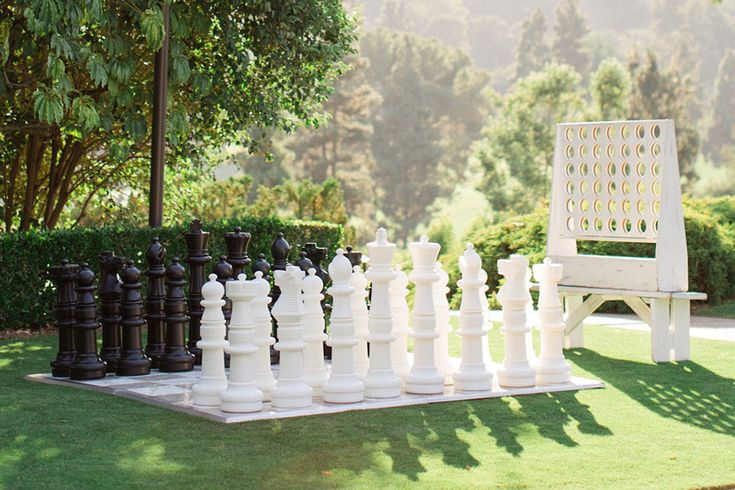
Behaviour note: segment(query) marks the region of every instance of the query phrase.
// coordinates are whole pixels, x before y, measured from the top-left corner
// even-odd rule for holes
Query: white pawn
[[[450,306],[447,298],[449,277],[447,273],[442,267],[441,262],[435,262],[435,270],[439,276],[439,280],[433,284],[434,303],[436,311],[437,325],[436,330],[439,335],[434,344],[436,364],[438,370],[444,377],[444,385],[450,385],[453,383],[452,376],[453,369],[450,363],[449,352],[449,334],[452,330],[450,322]]]
[[[276,383],[272,372],[270,360],[270,347],[275,343],[275,339],[271,336],[272,330],[272,318],[267,305],[271,302],[270,291],[270,283],[264,279],[262,271],[257,271],[253,280],[255,296],[252,301],[254,332],[254,343],[257,347],[257,351],[254,356],[254,377],[257,387],[263,394],[263,401],[271,401],[271,392]]]
[[[305,408],[311,406],[313,390],[305,380],[303,372],[303,352],[306,345],[304,341],[303,316],[303,304],[301,296],[301,289],[304,272],[296,266],[287,266],[285,270],[278,270],[274,272],[275,284],[281,289],[281,294],[274,305],[272,313],[278,322],[278,341],[274,348],[280,352],[280,371],[276,384],[271,393],[273,407],[281,409],[286,408]]]
[[[192,387],[192,401],[195,406],[215,407],[220,405],[220,395],[227,387],[227,380],[224,361],[224,349],[229,343],[225,339],[226,332],[225,319],[221,308],[225,304],[224,295],[224,286],[218,282],[216,274],[209,274],[209,281],[204,284],[201,291],[203,298],[200,303],[204,309],[201,321],[201,338],[197,343],[197,347],[202,350],[201,376],[199,382]]]
[[[501,287],[497,296],[503,308],[503,327],[501,331],[505,333],[505,358],[502,366],[498,371],[499,386],[510,387],[527,387],[534,386],[536,373],[529,363],[526,339],[526,334],[530,329],[527,323],[527,315],[529,299],[527,283],[528,260],[520,255],[514,254],[508,259],[502,259],[498,261],[498,272],[506,278],[505,284]]]
[[[221,409],[225,412],[244,413],[262,411],[263,394],[257,387],[253,377],[253,356],[257,351],[257,346],[253,343],[254,335],[254,329],[252,311],[252,300],[255,295],[255,284],[246,280],[245,274],[239,274],[237,281],[226,281],[226,292],[232,303],[232,313],[229,329],[229,347],[225,348],[226,352],[230,354],[230,369],[227,389],[221,395]]]
[[[391,344],[391,352],[392,366],[396,375],[403,379],[410,373],[410,366],[407,355],[408,351],[407,340],[409,329],[409,310],[406,298],[408,294],[408,277],[401,269],[401,265],[396,265],[394,269],[396,273],[396,278],[391,281],[389,286],[392,326],[392,335],[396,338]]]
[[[541,337],[541,349],[537,364],[536,384],[541,385],[567,383],[571,381],[571,366],[565,361],[563,353],[563,346],[565,327],[563,320],[563,311],[558,292],[558,283],[563,276],[563,266],[559,264],[554,264],[547,257],[542,264],[533,265],[533,275],[540,285],[538,305],[538,327]]]
[[[391,264],[395,248],[395,244],[388,242],[386,230],[380,227],[376,234],[376,240],[367,244],[368,253],[370,258],[370,267],[366,275],[372,284],[372,294],[369,315],[369,337],[370,347],[369,368],[365,381],[365,396],[373,398],[389,398],[401,396],[401,379],[393,372],[391,360],[391,343],[396,339],[392,334],[392,325],[389,290],[389,283],[398,276],[392,269]]]
[[[362,270],[359,266],[353,266],[349,284],[355,290],[350,297],[351,307],[354,320],[355,330],[355,335],[358,341],[354,349],[354,359],[355,369],[360,379],[364,379],[367,373],[369,365],[368,354],[367,339],[369,334],[368,325],[368,311],[366,300],[368,294],[367,287],[369,282]]]
[[[443,394],[444,376],[438,372],[435,361],[434,344],[439,335],[436,330],[437,319],[434,304],[433,283],[440,279],[434,268],[440,248],[438,243],[429,242],[427,236],[422,236],[419,242],[413,242],[408,245],[413,260],[414,268],[410,275],[410,279],[415,283],[415,294],[413,316],[414,360],[410,373],[405,379],[405,393],[420,394]]]
[[[337,249],[337,254],[329,265],[329,274],[332,280],[332,286],[326,291],[334,298],[330,320],[330,336],[327,342],[332,348],[332,366],[330,375],[323,387],[323,401],[330,403],[350,403],[359,402],[364,399],[364,385],[357,375],[354,364],[354,347],[358,341],[355,335],[355,328],[350,298],[355,289],[349,285],[352,268],[342,249]]]
[[[308,384],[312,387],[314,396],[321,396],[323,385],[327,378],[327,371],[324,361],[324,353],[323,342],[328,338],[324,332],[325,322],[321,301],[324,297],[321,293],[323,286],[322,280],[315,275],[316,269],[310,268],[307,275],[302,281],[304,312],[303,316],[304,338],[306,345],[304,352],[304,376]]]
[[[457,283],[462,292],[462,296],[460,308],[460,329],[459,334],[462,338],[460,370],[453,375],[455,389],[461,391],[479,391],[492,390],[492,375],[484,362],[482,338],[486,337],[487,331],[482,304],[478,293],[486,287],[481,273],[482,267],[481,259],[474,249],[474,245],[468,242],[465,252],[459,257],[459,267],[463,277]]]

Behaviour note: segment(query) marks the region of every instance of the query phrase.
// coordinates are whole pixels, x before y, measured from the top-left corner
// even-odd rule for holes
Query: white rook
[[[354,290],[350,297],[350,301],[355,327],[355,335],[357,339],[357,343],[354,348],[354,359],[355,369],[359,378],[363,380],[367,373],[369,365],[367,339],[369,333],[368,326],[368,311],[366,300],[368,294],[367,287],[369,282],[362,270],[359,266],[353,266],[349,284]]]
[[[392,335],[396,338],[391,344],[391,352],[392,366],[396,375],[403,379],[409,374],[410,370],[407,353],[408,353],[407,339],[409,331],[409,310],[406,298],[408,291],[407,287],[408,283],[408,277],[401,269],[400,265],[396,265],[394,269],[397,276],[390,283],[389,289],[392,326]]]
[[[527,281],[528,261],[524,256],[514,254],[508,259],[502,259],[498,261],[498,272],[506,278],[505,284],[500,288],[497,297],[502,307],[503,323],[502,331],[505,335],[505,358],[502,366],[498,371],[499,386],[510,387],[524,387],[535,386],[535,370],[530,366],[527,349],[526,334],[530,329],[527,323],[527,313],[530,300]]]
[[[492,390],[492,375],[489,371],[484,361],[482,339],[488,334],[485,325],[485,317],[479,294],[486,286],[481,273],[482,263],[472,244],[468,243],[464,252],[459,259],[459,268],[463,277],[458,281],[458,285],[462,292],[462,296],[460,308],[460,331],[458,332],[462,339],[460,369],[453,376],[456,391],[479,391]]]
[[[304,376],[307,382],[312,388],[315,396],[321,396],[323,385],[327,378],[327,372],[324,362],[324,353],[323,342],[328,339],[324,331],[325,322],[321,301],[324,297],[321,293],[323,286],[322,280],[315,275],[316,269],[310,268],[307,275],[302,282],[304,313],[303,317],[304,337],[306,345],[304,352]]]
[[[257,348],[254,358],[254,377],[257,387],[263,394],[263,401],[271,401],[271,392],[275,384],[275,379],[272,372],[270,361],[270,346],[275,343],[275,339],[271,336],[272,328],[272,320],[268,305],[272,300],[269,296],[270,288],[269,282],[264,279],[262,271],[257,271],[253,280],[255,296],[252,301],[252,305],[254,329],[254,343]]]
[[[217,280],[216,274],[209,274],[209,281],[204,284],[201,291],[203,298],[200,303],[204,309],[201,321],[201,338],[197,343],[197,347],[202,350],[201,378],[199,382],[192,387],[192,401],[195,406],[220,406],[220,394],[227,388],[227,381],[224,360],[224,349],[229,343],[225,340],[226,330],[225,319],[221,308],[225,304],[224,295],[224,287]]]
[[[257,388],[253,375],[253,355],[258,351],[254,341],[254,331],[252,305],[252,301],[255,295],[255,284],[246,280],[245,274],[239,274],[237,281],[226,281],[226,292],[232,303],[232,312],[229,333],[229,347],[224,348],[226,352],[230,354],[230,368],[227,388],[221,395],[221,411],[238,413],[257,412],[262,409],[263,393]]]
[[[546,258],[542,264],[533,265],[533,276],[540,283],[538,306],[538,327],[541,337],[541,348],[536,367],[537,373],[535,382],[539,385],[566,383],[571,381],[571,366],[564,360],[563,349],[565,326],[563,319],[563,311],[558,292],[558,283],[563,277],[563,265],[551,263],[551,259]]]
[[[419,242],[413,242],[408,245],[412,257],[414,268],[410,275],[410,279],[415,283],[415,294],[413,316],[414,360],[410,373],[405,379],[405,392],[415,394],[443,394],[444,377],[437,369],[435,361],[434,344],[439,335],[436,330],[436,317],[432,284],[439,279],[434,267],[440,248],[438,243],[429,242],[427,236],[422,236]]]
[[[449,352],[449,334],[452,330],[450,323],[450,308],[447,296],[449,289],[447,286],[449,279],[447,272],[443,269],[440,262],[435,262],[435,268],[439,278],[433,285],[434,303],[436,312],[437,324],[436,330],[439,335],[434,344],[436,364],[438,370],[444,377],[444,383],[448,385],[452,384],[452,367],[450,363]]]
[[[352,273],[351,265],[348,259],[344,257],[342,249],[337,249],[337,254],[329,265],[329,273],[332,280],[332,285],[327,292],[333,299],[332,313],[330,319],[330,337],[327,343],[332,347],[332,367],[329,378],[323,387],[323,398],[326,403],[350,403],[359,402],[364,399],[364,384],[357,376],[354,363],[354,346],[358,343],[355,334],[355,328],[350,298],[355,289],[349,284]]]
[[[365,381],[365,396],[373,398],[387,398],[398,397],[401,392],[401,380],[392,370],[391,343],[396,339],[392,334],[392,323],[389,290],[390,282],[398,276],[392,269],[391,264],[395,248],[395,244],[388,242],[386,230],[380,227],[376,234],[376,240],[367,244],[368,253],[370,260],[370,267],[366,275],[367,279],[372,282],[372,293],[368,324],[370,348],[369,368]]]
[[[274,348],[280,352],[280,366],[279,375],[275,386],[272,391],[272,403],[274,408],[302,408],[309,407],[312,402],[312,389],[305,380],[303,372],[303,352],[306,345],[304,341],[303,316],[303,305],[301,295],[301,289],[304,272],[296,266],[287,266],[285,271],[279,270],[275,271],[275,284],[281,289],[281,294],[274,306],[272,312],[278,323],[278,341]]]

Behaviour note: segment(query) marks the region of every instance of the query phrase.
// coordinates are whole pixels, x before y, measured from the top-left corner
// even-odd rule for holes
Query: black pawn
[[[187,246],[187,256],[184,260],[190,265],[188,300],[189,324],[189,334],[187,346],[190,352],[195,355],[197,365],[201,365],[201,357],[202,351],[196,345],[201,338],[200,334],[201,318],[203,313],[201,289],[205,280],[205,266],[212,260],[207,251],[208,240],[210,233],[202,230],[202,223],[198,220],[193,220],[190,226],[190,230],[184,234]]]
[[[256,272],[260,271],[262,274],[262,278],[270,282],[270,277],[269,273],[271,268],[271,266],[265,258],[265,254],[260,253],[257,260],[253,263],[251,267],[251,271],[254,276]]]
[[[77,301],[74,311],[74,323],[75,343],[77,354],[70,368],[70,376],[72,380],[90,380],[103,378],[106,376],[107,368],[106,364],[97,353],[96,332],[100,325],[97,319],[97,312],[94,294],[95,288],[94,284],[95,274],[86,263],[82,263],[79,270],[75,276],[75,289]]]
[[[146,252],[146,258],[148,265],[148,269],[145,273],[148,279],[148,289],[145,301],[145,306],[148,337],[145,350],[146,354],[151,360],[151,368],[158,368],[165,351],[165,269],[163,265],[167,251],[161,244],[158,238],[153,238]]]
[[[272,242],[271,249],[271,255],[273,260],[271,268],[274,271],[285,271],[288,264],[288,256],[291,248],[289,243],[285,239],[283,233],[278,233],[276,239]],[[280,288],[274,284],[272,288],[272,304],[274,305],[279,299],[281,292]],[[278,363],[280,358],[280,353],[271,345],[270,349],[271,359],[271,363]],[[273,336],[278,342],[278,327],[277,320],[273,319]]]
[[[222,297],[225,303],[222,307],[223,314],[225,318],[226,327],[227,329],[225,339],[228,339],[229,325],[232,313],[232,301],[226,296],[226,283],[232,280],[233,267],[227,260],[226,256],[222,255],[218,264],[215,265],[213,272],[217,276],[217,280],[225,289],[225,295]],[[225,366],[229,368],[230,357],[229,353],[225,353]]]
[[[179,264],[179,257],[174,257],[171,264],[165,271],[167,292],[165,302],[166,342],[165,355],[161,358],[159,369],[163,372],[180,372],[193,370],[195,362],[195,356],[188,351],[185,338],[186,326],[189,320],[186,314],[186,299],[183,288],[186,283],[184,279],[185,271],[184,267]]]
[[[69,264],[68,260],[63,260],[60,265],[51,267],[49,271],[51,278],[55,285],[57,292],[57,296],[55,308],[56,320],[56,326],[58,330],[58,350],[56,358],[51,362],[52,376],[57,377],[70,377],[70,367],[76,355],[73,326],[74,322],[74,312],[76,301],[76,297],[74,289],[74,277],[79,268],[78,264]]]
[[[313,262],[309,259],[307,255],[308,255],[306,251],[302,249],[300,253],[300,258],[293,264],[298,267],[303,271],[307,273],[310,268],[314,268]]]
[[[237,278],[251,262],[247,254],[247,250],[251,237],[250,233],[242,232],[241,227],[235,227],[233,231],[229,232],[224,235],[227,251],[227,261],[232,267],[232,277]]]
[[[142,285],[140,281],[141,272],[134,264],[132,260],[128,260],[126,266],[120,274],[123,283],[122,312],[121,324],[122,328],[122,352],[116,367],[116,375],[121,376],[149,375],[151,366],[151,359],[146,356],[143,350],[141,331],[143,324],[145,326],[143,302],[141,294]]]
[[[120,303],[122,291],[118,275],[124,264],[124,258],[114,256],[113,252],[102,252],[99,258],[100,269],[101,273],[98,293],[101,299],[102,347],[99,355],[107,364],[108,372],[115,372],[117,362],[121,354]]]

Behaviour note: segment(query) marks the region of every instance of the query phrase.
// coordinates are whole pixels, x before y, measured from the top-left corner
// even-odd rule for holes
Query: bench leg
[[[671,316],[671,328],[673,333],[674,353],[674,360],[679,361],[684,361],[690,359],[690,301],[685,299],[672,299]]]
[[[670,326],[670,299],[655,298],[651,300],[651,329],[652,357],[654,362],[666,362],[670,361],[670,341],[671,337]]]
[[[574,329],[565,336],[565,348],[580,348],[584,347],[584,343],[583,320]],[[564,296],[565,313],[568,315],[571,312],[576,310],[583,302],[583,296],[579,295]],[[571,325],[567,325],[568,329],[572,327]]]

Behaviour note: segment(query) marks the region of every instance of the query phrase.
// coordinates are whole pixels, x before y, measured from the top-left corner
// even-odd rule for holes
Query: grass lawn
[[[190,488],[402,487],[417,484],[433,488],[684,488],[735,485],[735,344],[692,339],[693,362],[655,365],[649,361],[649,335],[639,332],[588,327],[586,333],[588,348],[566,351],[576,374],[602,379],[608,385],[606,389],[348,413],[227,426],[108,395],[23,381],[24,374],[46,371],[56,343],[52,336],[0,342],[0,488],[131,488],[151,485]],[[490,337],[495,359],[501,359],[502,341],[496,328]]]

